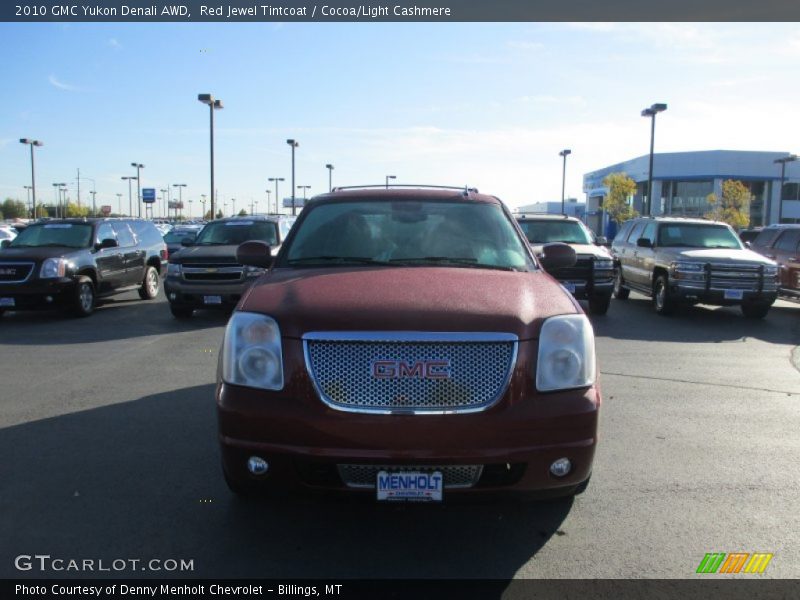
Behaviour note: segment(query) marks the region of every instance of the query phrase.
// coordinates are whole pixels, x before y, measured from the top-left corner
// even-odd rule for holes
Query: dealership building
[[[707,151],[653,154],[653,201],[649,214],[700,217],[711,210],[706,198],[712,193],[721,196],[722,182],[729,179],[741,181],[750,191],[752,198],[749,208],[751,227],[777,223],[800,223],[800,163],[791,161],[778,161],[793,156],[787,152],[768,152],[715,150]],[[649,161],[649,154],[585,174],[583,178],[583,190],[586,195],[586,223],[596,232],[608,232],[608,218],[602,209],[603,201],[608,192],[601,181],[610,173],[623,172],[636,182],[637,189],[632,201],[634,207],[641,215],[647,190]],[[784,167],[783,182],[781,187],[782,167]]]

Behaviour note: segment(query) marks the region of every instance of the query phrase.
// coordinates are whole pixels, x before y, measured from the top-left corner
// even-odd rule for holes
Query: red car
[[[337,189],[309,201],[274,261],[266,244],[254,241],[238,246],[239,263],[269,269],[242,298],[227,327],[220,357],[216,397],[223,468],[228,487],[239,494],[260,490],[331,490],[372,495],[379,500],[441,501],[454,496],[506,491],[556,496],[582,493],[591,475],[601,397],[597,382],[592,326],[575,300],[541,267],[562,268],[575,263],[575,251],[565,244],[546,245],[538,263],[509,211],[497,198],[469,189],[367,189]]]
[[[753,250],[778,263],[779,269],[779,294],[783,296],[796,299],[800,298],[800,224],[783,224],[781,225],[771,225],[763,228],[755,239],[749,243]]]

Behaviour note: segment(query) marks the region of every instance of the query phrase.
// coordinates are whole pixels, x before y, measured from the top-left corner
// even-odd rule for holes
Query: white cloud
[[[113,48],[117,50],[121,49],[123,47],[122,46],[119,41],[115,38],[110,38],[108,41],[108,45]]]
[[[51,85],[61,90],[79,92],[84,90],[76,86],[59,81],[54,75],[50,75],[48,79]]]

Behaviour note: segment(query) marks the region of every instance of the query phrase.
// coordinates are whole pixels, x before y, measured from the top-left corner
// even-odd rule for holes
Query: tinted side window
[[[117,237],[120,247],[126,247],[135,246],[136,244],[134,237],[127,224],[123,222],[118,223],[113,223],[112,226],[117,235]]]
[[[753,243],[755,245],[765,247],[770,247],[777,236],[781,230],[773,228],[774,229],[766,229],[762,230]]]
[[[161,241],[161,236],[156,227],[151,223],[147,221],[131,221],[129,224],[132,229],[139,240],[147,245],[152,245]]]
[[[633,221],[628,221],[624,223],[614,239],[614,243],[622,243],[626,239],[628,234],[629,234],[630,230],[634,223]]]
[[[638,222],[632,229],[630,234],[627,239],[627,242],[636,245],[636,240],[640,238],[645,226],[645,222]]]
[[[793,252],[797,249],[798,243],[800,240],[800,230],[794,229],[784,231],[777,240],[774,247],[781,250],[789,252]]]
[[[96,241],[98,243],[105,239],[116,239],[115,233],[110,223],[102,223],[98,228],[97,232]]]
[[[646,225],[641,237],[649,239],[653,243],[655,243],[656,237],[655,238],[656,222],[651,222]]]

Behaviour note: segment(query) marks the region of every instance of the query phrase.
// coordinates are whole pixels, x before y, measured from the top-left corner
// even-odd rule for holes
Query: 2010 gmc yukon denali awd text
[[[216,391],[219,433],[225,478],[233,492],[313,489],[371,495],[380,500],[442,501],[453,497],[505,491],[564,497],[582,492],[590,477],[596,444],[600,393],[597,385],[593,330],[578,304],[542,267],[563,268],[575,263],[575,251],[565,244],[547,244],[538,263],[510,213],[498,199],[470,189],[360,189],[338,189],[309,201],[274,261],[265,242],[248,241],[237,248],[239,263],[269,269],[244,295],[228,323],[221,352]]]

